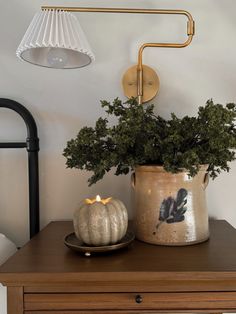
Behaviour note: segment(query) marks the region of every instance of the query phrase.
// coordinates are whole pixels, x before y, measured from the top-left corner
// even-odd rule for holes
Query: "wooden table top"
[[[209,278],[221,280],[222,278],[235,279],[236,283],[236,231],[230,224],[223,220],[210,221],[210,239],[204,243],[182,247],[169,247],[152,245],[135,240],[129,247],[122,250],[104,255],[88,257],[83,256],[78,253],[72,251],[64,245],[64,236],[73,231],[72,222],[66,221],[52,222],[48,225],[3,265],[0,268],[0,282],[7,284],[23,281],[31,280],[33,273],[35,281],[45,280],[50,277],[53,280],[61,281],[66,280],[98,280],[102,278],[105,280],[107,276],[111,276],[112,280],[124,278],[122,280],[130,276],[136,279],[143,278],[148,275],[151,279],[168,277],[174,279],[182,277],[189,279],[204,278]]]

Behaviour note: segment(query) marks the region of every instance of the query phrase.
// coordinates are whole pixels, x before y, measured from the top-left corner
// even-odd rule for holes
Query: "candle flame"
[[[98,195],[93,199],[88,199],[88,198],[84,200],[85,204],[87,204],[91,205],[95,203],[96,202],[100,202],[104,205],[105,205],[111,201],[109,200],[113,199],[110,197],[105,199],[101,199],[100,195]]]
[[[100,195],[97,195],[96,197],[96,201],[99,202],[101,202],[101,198]]]

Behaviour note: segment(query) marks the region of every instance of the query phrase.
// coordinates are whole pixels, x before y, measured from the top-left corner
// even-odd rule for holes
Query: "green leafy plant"
[[[66,165],[70,168],[76,168],[94,172],[89,181],[89,186],[102,179],[106,172],[110,171],[112,167],[116,167],[115,175],[126,174],[136,166],[151,164],[162,165],[167,172],[177,173],[184,168],[188,170],[189,175],[193,176],[198,172],[200,164],[207,164],[210,176],[214,178],[223,170],[229,171],[228,162],[235,160],[236,136],[235,120],[236,116],[236,105],[232,103],[226,105],[216,104],[211,100],[207,101],[206,105],[199,108],[197,117],[186,116],[180,119],[173,113],[168,121],[154,114],[152,104],[146,107],[138,105],[136,99],[131,99],[124,103],[117,98],[112,102],[100,101],[108,116],[113,115],[118,118],[117,124],[110,125],[107,118],[99,118],[94,128],[90,127],[83,127],[79,132],[76,138],[68,142],[63,154],[67,159]]]

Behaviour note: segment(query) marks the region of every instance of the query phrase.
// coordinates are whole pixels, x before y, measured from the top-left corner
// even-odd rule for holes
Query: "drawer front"
[[[219,311],[223,309],[226,310],[236,310],[236,292],[210,293],[203,292],[201,293],[144,293],[140,294],[136,293],[95,293],[89,294],[85,293],[77,294],[78,293],[70,294],[63,293],[59,294],[24,294],[24,306],[25,310],[155,310],[160,311],[164,310],[168,311],[183,310],[208,310]]]
[[[143,313],[139,311],[138,312],[132,311],[105,311],[107,312],[101,311],[87,311],[67,310],[59,310],[53,311],[55,310],[49,311],[44,311],[39,310],[41,311],[25,311],[24,314],[142,314],[140,313],[145,314],[198,314],[200,313],[182,312],[175,313],[173,312],[161,312],[153,311],[143,312]],[[217,313],[209,311],[208,312],[204,312],[204,314],[223,314],[221,313]]]
[[[67,310],[59,310],[53,311],[55,310],[49,311],[44,311],[39,310],[41,311],[25,311],[24,314],[140,314],[142,313],[140,311],[134,312],[136,311],[107,311],[104,313],[104,311],[85,311]],[[172,312],[163,312],[151,311],[145,312],[144,310],[143,314],[198,314],[200,313],[180,312],[176,313]],[[223,314],[221,313],[220,313],[204,312],[204,314]]]

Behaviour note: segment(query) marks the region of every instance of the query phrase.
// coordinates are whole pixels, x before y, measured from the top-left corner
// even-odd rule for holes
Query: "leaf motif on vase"
[[[187,203],[187,197],[188,193],[186,189],[182,188],[178,190],[177,195],[175,199],[174,198],[170,196],[163,200],[160,207],[159,218],[159,222],[156,227],[156,229],[164,222],[168,223],[168,224],[180,222],[184,220],[185,216],[184,215],[187,209],[186,205]]]

